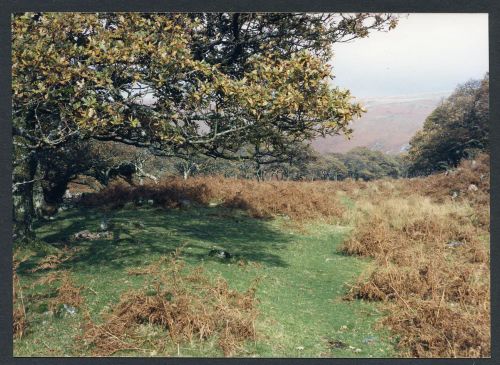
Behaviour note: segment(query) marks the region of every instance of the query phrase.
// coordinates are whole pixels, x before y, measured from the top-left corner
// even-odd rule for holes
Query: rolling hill
[[[342,136],[331,136],[314,140],[312,145],[319,153],[346,152],[353,148],[362,146],[392,154],[396,154],[406,149],[411,138],[422,126],[426,117],[430,114],[443,98],[447,97],[451,92],[436,93],[372,98],[367,98],[361,101],[367,111],[363,116],[352,124],[353,134],[349,140]]]

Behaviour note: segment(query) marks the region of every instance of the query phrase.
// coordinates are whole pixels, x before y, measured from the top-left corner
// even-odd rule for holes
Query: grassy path
[[[307,227],[307,232],[299,233],[289,228],[281,221],[256,220],[241,214],[217,208],[202,208],[166,211],[149,208],[114,211],[111,218],[115,226],[115,241],[78,242],[82,249],[73,260],[63,265],[73,273],[76,282],[90,289],[84,290],[86,305],[93,318],[99,318],[99,313],[118,301],[121,292],[144,286],[144,277],[126,275],[126,269],[146,266],[181,245],[185,245],[182,257],[190,265],[201,265],[214,276],[223,275],[232,287],[244,290],[257,277],[261,279],[257,292],[261,314],[257,327],[260,337],[255,343],[249,343],[241,356],[290,357],[376,357],[395,356],[386,334],[373,330],[373,325],[380,315],[375,305],[358,301],[347,302],[341,299],[345,291],[345,283],[353,281],[368,262],[339,254],[335,251],[347,232],[345,228],[321,224]],[[15,341],[15,356],[44,356],[79,355],[72,338],[80,332],[81,314],[59,318],[48,316],[39,310],[41,302],[28,303],[28,319],[31,323],[30,332],[23,339]],[[49,242],[59,242],[70,235],[84,229],[97,230],[102,215],[98,211],[70,211],[59,214],[56,220],[39,226],[38,234]],[[213,342],[202,344],[186,344],[179,348],[167,349],[158,356],[178,355],[185,356],[222,356]],[[19,272],[23,284],[28,284],[37,278],[40,274],[30,274],[29,270],[39,258],[35,258],[21,265]],[[208,253],[212,247],[227,249],[235,258],[228,262],[209,257]],[[335,344],[345,344],[345,348],[336,348]],[[126,353],[143,357],[145,353]],[[239,260],[245,261],[245,265],[237,264]]]

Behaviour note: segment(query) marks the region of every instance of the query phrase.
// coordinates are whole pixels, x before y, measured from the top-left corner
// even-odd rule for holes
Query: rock
[[[209,252],[209,256],[214,256],[221,259],[228,259],[232,257],[232,255],[228,252],[224,250],[218,249],[213,249]]]
[[[474,184],[470,184],[468,188],[468,192],[469,191],[473,192],[478,191],[478,187]]]
[[[95,239],[111,239],[113,237],[113,233],[109,231],[105,231],[107,232],[101,232],[97,234],[97,238]]]
[[[186,207],[186,208],[191,206],[192,204],[193,203],[189,200],[185,199],[181,199],[179,202],[182,207]]]
[[[476,169],[478,165],[477,164],[476,160],[472,160],[471,164],[471,168],[472,170]]]
[[[108,239],[112,238],[112,232],[108,231],[95,233],[89,231],[89,230],[86,230],[75,233],[73,236],[73,240],[93,240],[104,239]]]
[[[73,235],[73,239],[78,240],[83,239],[87,239],[91,234],[91,232],[87,230],[83,230],[83,231],[78,232]]]
[[[458,196],[458,192],[457,191],[453,191],[452,195],[452,199],[456,199]]]
[[[372,336],[368,336],[363,339],[363,343],[370,345],[374,343],[375,343],[376,339],[376,337]]]
[[[139,221],[138,223],[137,221],[133,223],[133,226],[136,228],[141,228],[141,229],[145,228],[145,227],[144,223]]]
[[[348,347],[349,346],[345,343],[341,341],[337,340],[328,340],[328,344],[330,348],[335,349],[343,349]]]
[[[74,316],[76,314],[77,310],[76,308],[66,304],[63,304],[63,307],[66,312],[67,313],[71,315],[72,316]]]
[[[448,247],[452,247],[453,248],[458,247],[464,245],[464,243],[459,241],[451,241],[446,244]]]
[[[108,229],[108,220],[105,218],[104,217],[101,221],[100,226],[101,231],[107,231]]]

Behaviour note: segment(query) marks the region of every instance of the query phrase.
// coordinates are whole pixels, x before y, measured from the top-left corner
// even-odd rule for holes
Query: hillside
[[[489,156],[481,155],[446,173],[419,178],[365,181],[281,181],[265,182],[217,177],[163,180],[157,185],[130,186],[124,182],[110,185],[99,192],[87,195],[49,220],[37,220],[34,225],[40,242],[34,247],[17,247],[14,256],[14,356],[104,356],[375,357],[490,357]]]
[[[326,137],[315,140],[312,144],[315,149],[321,153],[337,152],[341,153],[346,152],[355,147],[362,146],[394,154],[403,150],[417,130],[421,128],[425,119],[443,98],[447,96],[448,92],[390,97],[372,98],[361,100],[367,111],[363,117],[353,123],[354,133],[349,141],[343,136]]]

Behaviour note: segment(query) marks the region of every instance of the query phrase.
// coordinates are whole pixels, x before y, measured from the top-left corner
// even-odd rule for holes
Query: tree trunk
[[[13,236],[16,244],[26,244],[32,241],[35,237],[32,227],[32,223],[34,215],[33,192],[33,188],[37,165],[37,161],[34,154],[26,147],[16,143],[14,146],[14,155],[13,178],[14,189],[13,194]]]
[[[72,177],[64,174],[54,175],[50,176],[52,178],[48,181],[45,181],[43,187],[43,195],[41,198],[41,212],[43,218],[49,217],[55,215],[58,211],[59,207],[63,202],[63,197],[68,187],[68,185]],[[36,193],[35,192],[34,200],[36,205],[38,199]]]
[[[44,193],[41,178],[40,164],[37,164],[33,185],[33,200],[34,216],[39,217],[43,216],[43,208],[45,203]]]

